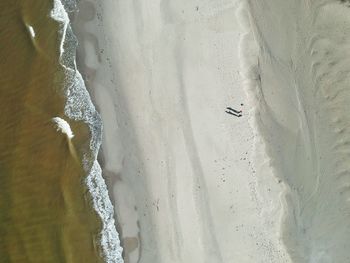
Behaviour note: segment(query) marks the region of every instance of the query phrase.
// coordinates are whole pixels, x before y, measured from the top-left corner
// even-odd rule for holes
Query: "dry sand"
[[[250,1],[251,19],[259,49],[259,63],[256,69],[256,81],[251,90],[259,99],[254,103],[259,110],[258,126],[268,145],[267,149],[275,168],[275,173],[289,187],[285,197],[285,219],[283,223],[283,238],[294,262],[350,262],[349,242],[350,236],[349,203],[350,199],[349,162],[349,107],[350,103],[349,84],[350,63],[349,58],[350,36],[350,14],[349,1],[282,1],[266,0],[262,1]]]
[[[283,187],[271,173],[263,145],[249,124],[251,105],[247,102],[240,73],[239,47],[241,39],[245,32],[238,23],[237,15],[241,9],[238,1],[203,2],[185,1],[174,3],[167,1],[147,3],[143,1],[106,1],[98,5],[81,0],[75,26],[80,43],[79,63],[104,123],[104,139],[101,156],[104,174],[109,183],[111,195],[115,202],[116,215],[126,262],[289,262],[279,238],[281,211],[279,195]],[[243,118],[238,118],[224,113],[227,106],[243,110]],[[255,155],[260,162],[252,162]],[[260,184],[256,175],[261,176]]]
[[[349,211],[348,146],[350,142],[347,130],[349,119],[346,113],[349,97],[346,86],[349,71],[348,52],[350,21],[350,9],[340,1],[298,1],[270,0],[248,1],[219,1],[171,0],[140,1],[83,1],[79,5],[80,12],[76,16],[75,27],[80,43],[78,63],[104,122],[104,139],[101,155],[102,166],[113,199],[126,262],[197,262],[349,262],[347,247],[349,243]],[[243,110],[243,118],[238,118],[224,113],[227,106]]]
[[[89,1],[81,1],[74,25],[80,43],[78,63],[104,122],[104,139],[101,156],[102,167],[115,203],[116,214],[126,262],[289,262],[279,238],[281,208],[279,197],[282,187],[270,172],[263,147],[249,125],[251,105],[247,102],[240,73],[239,48],[240,40],[244,32],[240,26],[236,15],[240,8],[239,1],[202,2],[192,1],[151,1],[106,1],[97,4]],[[238,118],[224,113],[227,106],[243,110],[243,118]],[[257,169],[265,175],[261,185],[263,196],[257,191]],[[253,149],[260,157],[260,163],[253,164]]]

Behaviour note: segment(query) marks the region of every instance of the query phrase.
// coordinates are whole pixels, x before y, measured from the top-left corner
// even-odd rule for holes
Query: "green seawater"
[[[92,208],[84,182],[86,175],[81,162],[84,148],[90,137],[89,129],[84,123],[69,121],[75,136],[70,142],[66,135],[58,131],[52,121],[53,116],[68,119],[64,114],[65,99],[63,89],[64,74],[58,59],[60,41],[59,24],[49,16],[53,6],[53,0],[0,0],[0,7],[0,209],[0,263],[15,262],[49,263],[54,262],[102,262],[97,237],[101,227],[101,221]],[[35,37],[30,34],[32,26]],[[76,148],[76,154],[71,150]]]

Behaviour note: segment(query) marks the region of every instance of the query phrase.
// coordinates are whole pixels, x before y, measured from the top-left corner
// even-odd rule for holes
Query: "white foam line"
[[[71,119],[79,121],[83,121],[89,126],[91,134],[90,147],[89,151],[85,153],[83,161],[84,168],[88,174],[85,181],[92,199],[93,207],[101,218],[102,222],[102,229],[99,235],[100,246],[106,263],[123,263],[122,250],[118,234],[115,227],[114,220],[114,209],[109,197],[106,184],[102,176],[102,172],[100,166],[97,161],[97,155],[101,142],[102,125],[100,117],[96,111],[88,93],[81,75],[76,68],[75,57],[76,41],[70,27],[68,14],[60,0],[54,0],[54,6],[51,12],[51,17],[61,23],[60,34],[61,39],[60,48],[60,64],[64,67],[66,75],[65,91],[66,95],[65,115]],[[66,125],[61,119],[58,123],[62,126],[61,130],[68,132]]]
[[[64,53],[63,45],[65,41],[66,33],[67,28],[69,23],[69,19],[68,15],[63,6],[60,0],[54,0],[54,6],[51,12],[50,16],[55,20],[59,22],[61,22],[61,24],[63,27],[61,29],[61,37],[62,37],[60,45],[60,54],[62,57],[63,51]]]

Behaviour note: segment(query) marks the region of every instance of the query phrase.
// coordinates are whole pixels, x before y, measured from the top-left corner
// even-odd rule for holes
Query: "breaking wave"
[[[97,155],[101,144],[102,124],[100,117],[91,101],[90,96],[85,87],[83,79],[76,66],[75,55],[77,45],[77,41],[71,29],[68,13],[74,11],[76,4],[74,0],[54,0],[54,5],[50,15],[56,21],[60,23],[60,55],[59,59],[60,63],[64,69],[65,77],[64,90],[66,98],[65,111],[65,115],[71,119],[77,121],[82,121],[88,125],[91,135],[88,151],[84,154],[83,165],[87,175],[85,182],[91,197],[93,206],[102,221],[102,228],[99,234],[99,239],[103,258],[108,263],[122,263],[122,251],[118,234],[115,227],[113,206],[109,198],[107,188],[101,172],[101,168],[97,161]]]

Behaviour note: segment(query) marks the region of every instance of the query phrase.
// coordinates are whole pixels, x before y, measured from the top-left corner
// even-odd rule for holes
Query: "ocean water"
[[[96,157],[101,139],[101,121],[91,102],[80,75],[75,68],[75,38],[69,27],[67,14],[60,1],[36,0],[2,0],[0,4],[0,168],[0,262],[121,262],[121,250],[118,237],[114,227],[113,212]],[[65,7],[70,10],[74,7],[74,3],[65,2]]]

